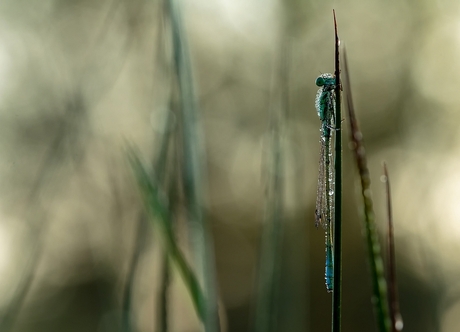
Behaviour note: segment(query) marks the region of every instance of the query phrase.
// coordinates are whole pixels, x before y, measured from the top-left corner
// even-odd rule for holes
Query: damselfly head
[[[315,84],[319,87],[321,87],[327,85],[331,85],[335,84],[335,79],[332,74],[326,73],[327,74],[322,74],[316,79]]]

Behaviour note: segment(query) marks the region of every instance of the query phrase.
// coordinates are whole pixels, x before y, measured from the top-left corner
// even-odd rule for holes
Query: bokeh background
[[[384,235],[386,218],[384,188],[380,180],[384,159],[388,165],[392,183],[400,304],[406,331],[457,331],[460,324],[460,195],[460,5],[458,1],[330,1],[190,0],[181,2],[190,47],[206,154],[206,217],[212,228],[219,289],[227,331],[249,331],[253,320],[260,237],[264,218],[265,159],[270,109],[282,48],[288,44],[286,87],[289,103],[285,149],[287,200],[283,237],[279,331],[325,331],[329,329],[331,298],[324,286],[324,234],[313,227],[319,145],[319,123],[314,106],[316,76],[333,70],[333,32],[332,9],[336,10],[341,40],[346,45],[356,109],[366,144],[378,225]],[[124,154],[126,141],[132,142],[148,155],[161,135],[160,120],[168,110],[169,72],[166,67],[171,54],[163,49],[161,1],[131,0],[41,0],[7,0],[0,3],[0,289],[0,311],[2,322],[14,319],[11,331],[120,331],[121,298],[136,245],[137,220],[143,208]],[[357,176],[349,149],[344,145],[343,331],[375,331],[358,195]],[[160,255],[153,231],[146,227],[133,294],[133,318],[139,331],[154,331],[159,288]],[[173,273],[169,297],[170,331],[197,331],[201,330],[181,279]],[[9,311],[22,291],[26,299],[15,314]]]

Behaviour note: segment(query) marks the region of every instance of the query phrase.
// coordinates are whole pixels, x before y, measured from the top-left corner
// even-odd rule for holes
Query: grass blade
[[[364,206],[363,210],[364,214],[365,229],[365,233],[372,283],[373,297],[372,301],[377,320],[379,331],[384,332],[390,331],[390,321],[387,296],[387,286],[384,274],[384,268],[380,245],[375,222],[370,184],[371,184],[362,134],[359,128],[353,106],[350,82],[348,66],[345,49],[343,49],[344,57],[344,85],[350,129],[351,140],[355,159],[359,173],[361,184],[361,192]]]
[[[198,109],[193,81],[191,63],[186,36],[182,23],[181,9],[177,0],[165,0],[166,10],[169,14],[171,27],[174,67],[179,90],[181,126],[182,130],[183,166],[182,173],[185,198],[187,202],[187,215],[190,226],[191,235],[200,278],[201,276],[205,289],[206,301],[204,305],[204,326],[206,332],[212,332],[220,330],[218,311],[213,247],[207,224],[205,220],[203,210],[204,184],[202,176],[203,165],[201,161],[204,155],[199,135],[200,131]]]
[[[133,251],[131,259],[123,292],[122,309],[122,331],[127,332],[134,331],[132,319],[132,294],[135,280],[135,276],[142,250],[145,244],[146,236],[146,216],[143,212],[138,219]],[[168,152],[170,148],[172,135],[171,130],[173,119],[173,114],[168,110],[162,120],[161,129],[162,134],[158,143],[158,147],[153,161],[154,169],[153,174],[158,179],[162,179],[166,178],[166,174],[168,157]],[[166,298],[168,279],[163,276],[162,283],[160,303],[160,310],[163,314],[159,317],[161,321],[166,316]],[[168,269],[167,256],[166,252],[163,258],[163,274]],[[170,197],[169,202],[173,201]],[[175,173],[169,170],[171,174]]]
[[[156,182],[151,178],[134,151],[131,148],[128,152],[129,161],[131,165],[143,198],[147,211],[150,216],[155,228],[164,248],[172,262],[177,268],[188,290],[200,321],[204,321],[205,315],[205,299],[197,279],[194,273],[186,261],[176,242],[171,225],[171,217],[164,194],[160,190]]]
[[[170,269],[169,262],[166,255],[163,255],[162,260],[163,260],[162,265],[161,288],[160,287],[159,302],[160,302],[159,309],[157,315],[157,322],[156,331],[161,332],[168,332],[168,290],[170,283]]]
[[[394,229],[392,213],[391,194],[390,181],[386,163],[383,163],[384,176],[384,180],[386,191],[388,221],[387,248],[387,275],[389,294],[389,298],[391,321],[391,332],[402,331],[403,327],[403,322],[401,314],[400,315],[396,275],[395,245],[394,242]]]
[[[282,255],[283,224],[284,216],[285,182],[285,161],[283,145],[288,105],[288,86],[287,82],[289,49],[289,42],[284,39],[280,54],[279,71],[273,91],[273,102],[270,106],[269,121],[269,142],[268,147],[269,155],[266,161],[267,168],[264,170],[266,175],[265,220],[262,232],[260,258],[257,285],[257,297],[255,323],[255,332],[270,332],[278,331],[280,286]]]
[[[333,10],[335,38],[335,71],[336,85],[335,89],[336,103],[336,111],[335,124],[336,128],[335,135],[335,203],[333,247],[334,251],[334,271],[332,311],[332,332],[339,332],[341,329],[341,308],[342,286],[342,226],[341,222],[342,218],[342,137],[341,122],[342,124],[341,106],[341,91],[340,68],[340,56],[339,52],[340,42],[338,35],[335,11]]]

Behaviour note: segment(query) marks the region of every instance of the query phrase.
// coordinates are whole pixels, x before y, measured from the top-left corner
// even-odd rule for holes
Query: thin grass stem
[[[387,238],[387,262],[386,266],[388,285],[391,322],[391,328],[392,332],[402,331],[403,326],[403,322],[399,307],[398,291],[397,287],[396,268],[395,250],[394,233],[394,228],[392,210],[390,180],[386,163],[383,163],[384,180],[386,193],[388,225]]]
[[[335,11],[333,9],[335,40],[335,74],[336,84],[335,89],[336,105],[335,124],[336,128],[335,135],[335,202],[333,247],[334,253],[334,270],[332,312],[332,332],[338,332],[341,330],[341,312],[342,290],[342,196],[342,134],[341,125],[342,121],[341,108],[341,91],[340,68],[340,56],[339,52],[340,42],[338,35]]]
[[[287,82],[288,70],[289,44],[285,38],[282,44],[279,65],[279,72],[276,76],[269,113],[269,134],[268,155],[265,172],[266,176],[265,219],[262,232],[260,258],[257,285],[257,297],[255,323],[255,332],[272,332],[279,331],[279,298],[282,257],[282,242],[284,231],[283,222],[285,218],[284,208],[285,190],[285,159],[283,145],[288,104],[288,86]]]
[[[343,49],[344,61],[344,87],[346,97],[352,147],[361,182],[361,191],[363,202],[363,206],[365,229],[365,235],[368,252],[368,259],[369,261],[373,295],[372,302],[374,305],[374,311],[376,315],[379,331],[384,332],[389,332],[391,323],[390,321],[387,294],[387,286],[384,274],[384,268],[380,244],[377,232],[373,207],[373,203],[370,186],[370,175],[367,164],[366,154],[363,142],[363,136],[359,128],[353,105],[350,82],[348,66],[345,49]]]
[[[179,272],[190,295],[199,319],[204,322],[205,316],[204,295],[197,278],[191,268],[186,261],[184,256],[179,248],[172,230],[171,223],[171,213],[167,206],[165,196],[159,188],[157,183],[148,173],[134,151],[131,148],[128,152],[128,156],[145,204],[147,211],[150,216],[158,235],[158,237],[172,262]]]

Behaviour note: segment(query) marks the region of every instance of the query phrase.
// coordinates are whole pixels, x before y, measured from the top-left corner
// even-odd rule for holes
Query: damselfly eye
[[[316,79],[315,83],[318,87],[326,85],[325,84],[325,79],[321,76],[320,76]]]

